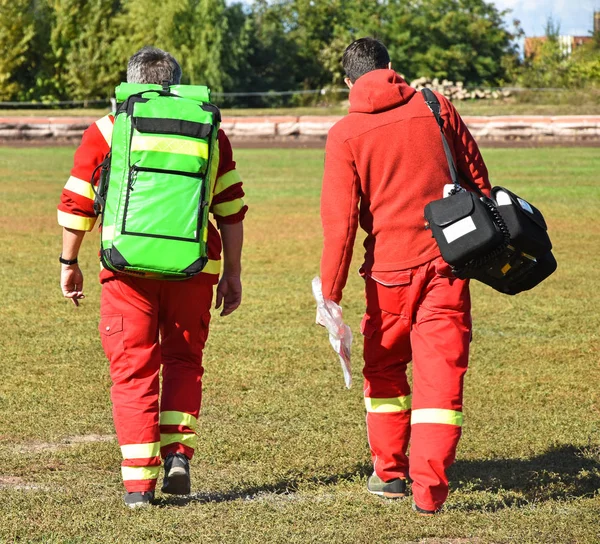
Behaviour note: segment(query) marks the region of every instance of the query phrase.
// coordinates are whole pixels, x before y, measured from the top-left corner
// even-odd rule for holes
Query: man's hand
[[[75,306],[79,306],[79,300],[85,298],[83,291],[83,275],[77,263],[73,265],[61,265],[61,277],[60,282],[62,291],[65,298],[70,298]]]
[[[241,302],[242,294],[241,276],[224,274],[219,283],[217,289],[215,308],[220,308],[222,301],[223,303],[223,309],[220,315],[222,316],[226,316],[230,314],[238,308]]]

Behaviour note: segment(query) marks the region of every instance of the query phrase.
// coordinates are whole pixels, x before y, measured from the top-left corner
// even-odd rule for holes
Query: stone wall
[[[477,139],[500,140],[546,140],[559,142],[563,140],[600,140],[600,116],[519,116],[473,117],[465,116],[464,121]],[[236,139],[257,140],[324,139],[332,125],[342,117],[336,116],[269,116],[265,117],[223,117],[222,127],[231,138]],[[0,140],[41,140],[47,142],[53,139],[65,141],[80,139],[83,131],[97,119],[85,117],[0,117]]]

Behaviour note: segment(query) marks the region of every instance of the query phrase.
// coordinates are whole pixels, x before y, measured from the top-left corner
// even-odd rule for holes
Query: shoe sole
[[[182,495],[186,495],[190,494],[191,488],[189,477],[185,469],[180,467],[173,467],[169,473],[166,483],[163,483],[162,492],[167,494]]]
[[[413,502],[413,510],[416,514],[417,515],[423,517],[432,517],[438,514],[439,514],[439,510],[437,511],[429,511],[421,509],[417,509],[416,505]]]
[[[130,509],[143,508],[147,508],[152,506],[153,505],[149,502],[139,502],[135,503],[126,503],[126,506],[130,508]]]
[[[372,494],[385,498],[390,499],[401,499],[407,497],[407,493],[395,493],[383,491],[373,491],[369,489],[367,490]]]

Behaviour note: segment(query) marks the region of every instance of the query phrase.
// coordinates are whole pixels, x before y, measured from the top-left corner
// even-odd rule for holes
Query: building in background
[[[558,41],[565,56],[569,56],[576,48],[594,40],[593,36],[583,36],[562,35],[558,36]],[[541,46],[548,38],[546,35],[541,37],[531,37],[525,38],[524,49],[525,58],[529,58],[535,55]],[[600,34],[600,12],[594,12],[593,25],[593,31],[594,35]]]

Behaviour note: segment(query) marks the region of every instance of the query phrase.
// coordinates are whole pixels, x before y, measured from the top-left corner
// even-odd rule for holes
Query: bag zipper
[[[145,167],[141,167],[134,165],[130,169],[130,179],[131,177],[131,172],[135,170],[137,172],[147,172],[165,174],[177,175],[195,178],[199,179],[203,179],[205,177],[199,173],[194,173],[172,170],[152,168]]]

